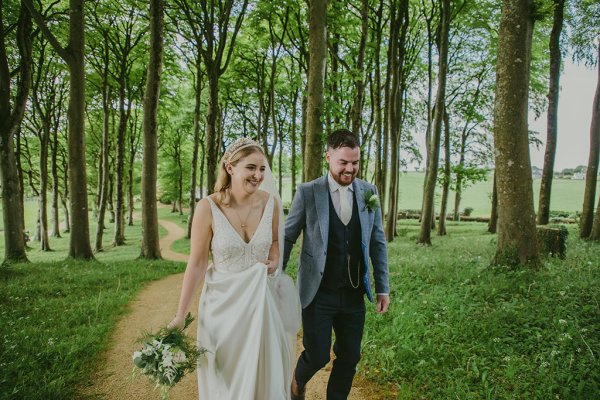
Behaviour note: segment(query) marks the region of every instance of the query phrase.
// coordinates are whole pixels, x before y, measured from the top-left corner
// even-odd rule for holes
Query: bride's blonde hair
[[[229,205],[229,194],[228,192],[231,188],[232,179],[226,168],[227,164],[234,166],[242,159],[254,153],[259,153],[265,156],[263,149],[257,142],[247,138],[240,138],[235,141],[228,147],[223,156],[220,163],[217,177],[214,188],[214,192],[219,194],[219,202],[224,205]]]

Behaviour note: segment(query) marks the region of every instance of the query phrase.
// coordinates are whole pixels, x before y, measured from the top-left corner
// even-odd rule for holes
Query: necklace
[[[251,203],[248,209],[247,215],[243,221],[235,207],[233,210],[236,214],[241,224],[241,228],[245,229],[247,226],[247,221],[251,212],[252,208],[253,208]]]

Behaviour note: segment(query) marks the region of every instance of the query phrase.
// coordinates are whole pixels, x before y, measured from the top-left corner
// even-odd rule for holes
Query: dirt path
[[[182,282],[183,274],[177,274],[151,283],[139,293],[138,297],[129,304],[129,313],[120,320],[113,331],[110,344],[97,371],[93,375],[92,385],[83,390],[84,395],[97,399],[114,400],[142,400],[159,399],[159,393],[145,377],[130,378],[133,367],[131,355],[139,346],[134,342],[142,331],[154,331],[168,323],[177,306]],[[185,235],[185,231],[176,224],[165,220],[158,221],[169,233],[160,240],[162,256],[175,261],[187,261],[187,255],[171,251],[171,244]],[[170,393],[170,400],[189,400],[198,399],[196,374],[192,374],[183,379]],[[331,368],[330,364],[311,379],[308,386],[306,399],[311,400],[325,400],[327,379]],[[353,400],[381,398],[374,389],[366,386],[364,382],[356,380],[349,399]],[[196,337],[196,324],[192,324],[188,332],[192,337]],[[301,336],[299,335],[297,343],[297,354],[302,350]],[[193,303],[198,305],[198,297]]]

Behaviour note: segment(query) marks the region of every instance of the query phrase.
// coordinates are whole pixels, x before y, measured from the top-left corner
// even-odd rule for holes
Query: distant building
[[[585,180],[585,173],[583,172],[577,172],[573,174],[571,178],[573,180]]]
[[[535,166],[532,166],[531,168],[532,174],[532,178],[535,179],[541,179],[543,170]]]

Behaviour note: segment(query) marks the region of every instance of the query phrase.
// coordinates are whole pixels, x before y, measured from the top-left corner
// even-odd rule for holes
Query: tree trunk
[[[204,61],[209,87],[208,104],[206,122],[206,160],[207,184],[209,193],[213,191],[218,169],[218,158],[220,142],[217,138],[220,128],[217,124],[220,111],[218,99],[219,89],[219,78],[226,70],[234,47],[236,35],[239,31],[248,2],[248,0],[243,0],[241,4],[237,4],[233,7],[233,0],[219,2],[217,6],[214,2],[210,2],[208,11],[213,17],[203,19],[201,27],[204,45],[199,49]],[[229,25],[231,14],[233,8],[238,14],[235,19],[235,23],[233,27]],[[227,37],[230,33],[231,37],[227,47]],[[206,11],[207,5],[202,6]],[[218,32],[218,37],[214,34]]]
[[[458,163],[459,168],[456,174],[456,179],[455,196],[453,218],[454,221],[459,221],[460,210],[460,205],[462,197],[463,183],[463,176],[462,169],[464,166],[465,162],[466,142],[467,138],[466,131],[466,123],[462,133],[461,138],[460,151],[459,165]]]
[[[69,252],[69,257],[77,259],[94,259],[89,238],[89,229],[85,148],[85,68],[84,59],[85,43],[84,0],[69,0],[69,33],[68,46],[64,49],[57,39],[47,27],[43,18],[36,9],[31,0],[23,0],[31,12],[37,25],[62,59],[66,62],[69,70],[70,92],[68,114],[68,155],[71,216],[75,222],[71,228]]]
[[[599,68],[597,84],[593,103],[591,127],[590,128],[590,150],[586,175],[583,209],[580,224],[580,238],[588,238],[592,231],[594,207],[598,170],[598,166],[600,153],[600,68]],[[598,54],[600,58],[600,42],[598,45]]]
[[[89,239],[89,231],[87,185],[85,153],[85,79],[84,56],[84,0],[70,0],[70,19],[69,48],[72,59],[69,65],[71,87],[68,113],[69,129],[68,147],[69,157],[71,209],[70,213],[74,222],[71,228],[69,256],[76,259],[94,259]]]
[[[44,68],[50,61],[45,55],[45,43],[41,47],[39,58],[34,73],[35,77],[32,97],[33,111],[33,115],[39,117],[39,123],[35,132],[39,142],[39,157],[38,162],[39,180],[40,188],[38,198],[38,212],[37,227],[35,237],[40,243],[40,251],[51,251],[49,240],[48,225],[48,153],[49,149],[51,132],[53,128],[53,122],[61,97],[57,98],[57,86],[58,77],[49,70],[49,68]],[[45,97],[41,101],[40,97]]]
[[[3,5],[0,1],[0,166],[4,235],[4,263],[19,262],[27,262],[23,228],[23,209],[19,179],[13,141],[23,118],[27,98],[31,84],[31,58],[32,48],[31,41],[32,29],[31,16],[27,9],[21,4],[17,26],[17,42],[19,57],[19,85],[14,103],[11,107],[10,70],[5,46],[7,29],[4,25]]]
[[[113,244],[115,246],[121,246],[125,244],[125,233],[124,235],[125,224],[124,220],[125,216],[125,139],[127,125],[128,115],[125,109],[125,75],[127,70],[126,66],[122,66],[119,79],[119,122],[117,131],[116,152],[116,169],[115,173],[116,183],[115,218]]]
[[[217,157],[219,144],[216,139],[218,126],[216,124],[218,113],[218,104],[219,78],[216,71],[207,71],[209,88],[209,93],[206,122],[206,155],[207,185],[208,193],[213,193],[218,167],[218,162]]]
[[[134,226],[133,217],[134,206],[133,183],[133,171],[134,167],[135,155],[137,151],[137,146],[139,142],[138,131],[138,116],[139,114],[137,106],[134,115],[133,121],[130,125],[130,136],[129,138],[130,142],[128,168],[128,197],[129,201],[128,212],[128,226]]]
[[[376,29],[375,31],[376,39],[374,46],[374,64],[375,68],[374,75],[374,81],[372,86],[374,102],[373,107],[375,115],[375,146],[376,150],[375,165],[375,181],[380,197],[380,203],[382,208],[384,207],[386,195],[385,169],[383,153],[388,151],[383,144],[383,127],[382,112],[381,83],[380,50],[382,43],[382,30],[383,2],[380,2],[377,10]]]
[[[199,187],[200,198],[202,198],[204,193],[205,168],[206,164],[206,152],[205,139],[201,136],[200,143],[200,148],[204,150],[201,153],[200,166]]]
[[[360,13],[361,19],[361,35],[358,50],[354,84],[356,88],[356,92],[351,110],[351,128],[353,133],[357,136],[361,134],[361,121],[364,93],[364,68],[365,52],[368,34],[369,12],[369,0],[362,0]],[[361,151],[361,158],[363,154]],[[361,164],[361,170],[363,167]]]
[[[279,144],[278,159],[278,181],[279,193],[280,197],[282,197],[283,191],[283,134],[282,130],[279,130],[280,140],[279,139],[280,146]]]
[[[431,137],[433,118],[432,95],[433,89],[433,57],[434,35],[432,24],[435,14],[435,9],[436,9],[434,0],[431,0],[431,15],[425,15],[425,8],[423,8],[427,31],[427,98],[426,102],[427,120],[426,132],[425,135],[426,162],[425,170],[426,172],[423,185],[424,189],[426,187],[428,178],[427,174],[430,169],[430,156]],[[421,213],[423,209],[423,200],[422,202]],[[422,213],[421,217],[420,221],[422,221]]]
[[[196,71],[195,94],[195,102],[193,128],[193,133],[194,137],[193,142],[191,171],[190,190],[189,213],[187,228],[187,233],[186,237],[190,240],[194,212],[196,203],[197,178],[198,162],[198,156],[200,137],[200,127],[201,91],[202,87],[201,73],[202,75],[201,66],[201,61],[198,56],[196,63]]]
[[[17,181],[19,185],[19,192],[18,196],[19,198],[17,206],[21,209],[19,211],[21,215],[21,231],[26,232],[25,226],[24,209],[24,179],[21,161],[21,152],[20,148],[21,144],[21,136],[20,132],[21,128],[19,128],[14,136],[16,137],[14,154],[15,154],[17,173]],[[25,243],[25,247],[27,247],[27,243]]]
[[[69,200],[70,196],[68,183],[69,179],[69,171],[68,162],[65,156],[66,155],[63,151],[61,155],[62,159],[61,162],[63,167],[64,175],[63,173],[64,187],[64,193],[60,196],[63,207],[63,211],[65,220],[65,226],[64,233],[70,233],[71,229],[70,219],[69,204]]]
[[[565,0],[554,0],[554,17],[549,46],[550,54],[550,71],[547,118],[547,137],[540,191],[537,220],[537,224],[542,225],[548,224],[550,211],[551,190],[553,178],[555,157],[557,140],[557,125],[559,94],[559,85],[561,60],[560,37],[562,29]]]
[[[40,241],[41,243],[40,250],[45,251],[51,251],[49,242],[48,225],[47,199],[48,183],[48,145],[50,133],[48,130],[49,126],[45,126],[40,134],[40,152],[39,157],[40,179],[39,213],[40,221]]]
[[[114,172],[109,170],[109,174],[107,202],[107,209],[109,212],[109,223],[114,223],[115,221],[114,202],[113,196],[114,192]]]
[[[303,94],[302,99],[302,113],[301,136],[300,134],[301,142],[302,166],[302,182],[307,182],[306,175],[306,170],[305,166],[307,161],[307,150],[306,146],[307,132],[307,111],[308,101],[307,94]]]
[[[450,153],[450,137],[449,116],[447,110],[444,111],[444,146],[445,154],[443,187],[439,218],[438,231],[438,235],[442,236],[446,234],[446,213],[449,194],[449,190],[451,174]]]
[[[590,131],[590,144],[591,148],[590,153],[590,162],[592,159],[592,149],[595,149],[596,155],[595,162],[595,167],[591,173],[590,165],[593,163],[588,163],[588,167],[586,181],[585,199],[587,202],[588,191],[592,190],[587,188],[592,185],[595,189],[597,179],[598,157],[598,151],[600,151],[600,68],[598,68],[598,77],[594,100],[592,114],[592,119]],[[600,199],[598,205],[589,236],[589,238],[596,241],[600,241]],[[598,58],[600,61],[600,43],[598,43]],[[581,233],[583,233],[583,214],[582,217],[582,227]],[[587,205],[584,201],[584,212]],[[590,176],[593,172],[594,177]]]
[[[95,244],[94,248],[97,253],[103,251],[103,235],[105,228],[105,214],[107,205],[107,201],[109,181],[109,172],[110,168],[109,161],[109,151],[110,129],[109,121],[110,111],[110,93],[108,87],[108,66],[106,63],[105,68],[105,73],[103,79],[103,122],[100,167],[99,196],[97,226]]]
[[[178,188],[178,196],[179,210],[178,210],[180,215],[183,215],[183,168],[181,160],[181,142],[179,142],[178,147],[179,145],[179,150],[177,154],[177,162],[179,171]]]
[[[143,137],[143,148],[142,195],[142,242],[140,258],[148,259],[161,259],[159,239],[156,193],[157,169],[157,115],[163,54],[164,9],[162,0],[150,0],[150,51],[145,94],[144,98]]]
[[[497,187],[496,182],[496,173],[494,172],[493,182],[492,199],[491,209],[490,216],[490,220],[488,224],[488,232],[494,234],[497,232],[498,212],[497,213],[498,205]]]
[[[392,2],[390,33],[390,38],[388,50],[388,81],[392,80],[386,98],[387,130],[391,146],[390,179],[389,187],[387,219],[385,229],[386,239],[391,242],[396,235],[397,214],[398,206],[399,172],[400,165],[399,160],[400,142],[402,127],[402,105],[405,87],[403,71],[404,67],[406,35],[409,23],[408,0],[402,0],[399,4]],[[383,147],[387,147],[387,141]]]
[[[589,239],[597,242],[600,241],[600,199],[599,199],[595,214],[591,233],[589,237]]]
[[[292,115],[291,138],[291,181],[292,199],[294,198],[296,190],[297,175],[296,160],[297,156],[296,156],[297,124],[297,111],[299,92],[298,87],[295,87],[294,92],[292,103]]]
[[[306,181],[311,181],[322,175],[323,145],[322,139],[323,133],[323,125],[321,121],[324,110],[324,89],[327,52],[327,0],[311,0],[309,15],[309,45],[310,61],[308,75],[308,89],[305,161],[304,168]]]
[[[61,238],[60,231],[59,208],[59,181],[57,160],[59,143],[58,140],[58,129],[54,129],[53,133],[51,151],[51,165],[52,187],[52,199],[51,203],[52,217],[52,225],[51,236],[57,238]]]
[[[498,239],[493,264],[503,266],[516,266],[521,265],[538,266],[540,262],[538,251],[533,200],[531,167],[529,153],[528,128],[528,101],[533,23],[532,0],[504,0],[502,10],[499,33],[499,47],[497,64],[496,95],[494,109],[494,135],[496,162],[496,178],[498,201]]]
[[[435,218],[434,211],[434,197],[437,178],[441,133],[444,115],[447,72],[448,66],[449,29],[451,13],[450,6],[450,0],[441,0],[441,21],[438,70],[438,84],[434,114],[434,122],[428,150],[427,163],[426,181],[424,189],[420,234],[418,244],[431,245],[431,221]],[[441,214],[440,219],[440,223],[443,216]]]

